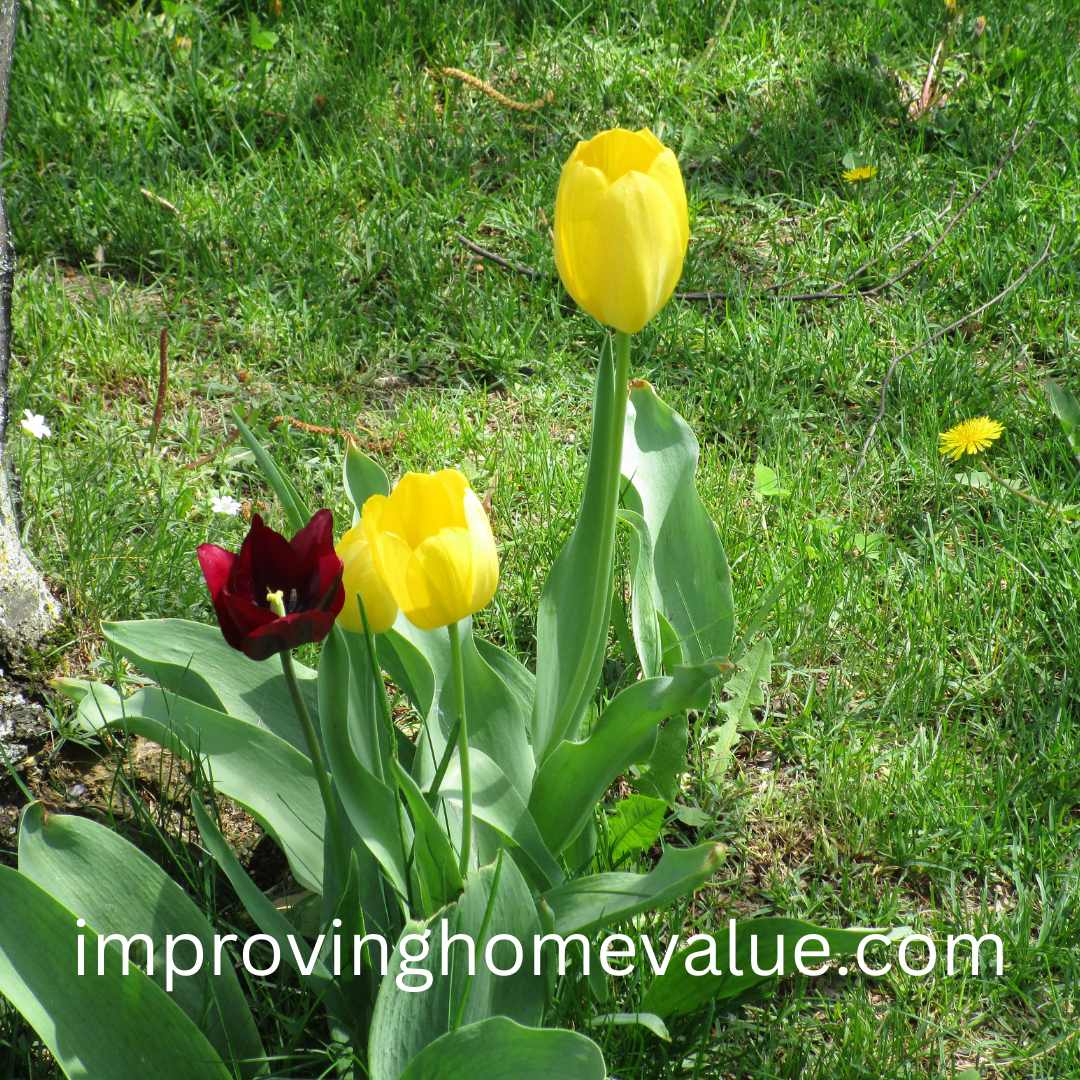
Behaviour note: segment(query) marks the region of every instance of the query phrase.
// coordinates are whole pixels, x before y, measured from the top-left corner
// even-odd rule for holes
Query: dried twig
[[[145,188],[140,188],[141,194],[149,201],[158,205],[174,214],[179,214],[177,207],[167,200],[160,196]]]
[[[343,429],[309,424],[284,415],[278,415],[272,419],[268,425],[268,431],[272,431],[280,422],[312,434],[327,435],[334,435],[345,438],[358,448],[363,448],[373,453],[386,453],[392,450],[396,444],[394,440],[367,440],[361,439],[353,432]]]
[[[233,430],[223,443],[212,451],[195,460],[180,467],[183,470],[193,470],[208,462],[218,454],[234,443],[240,434],[239,428]],[[249,411],[248,420],[251,415]]]
[[[164,327],[161,331],[159,342],[159,376],[157,397],[151,425],[150,442],[150,453],[153,453],[165,406],[168,380],[168,360],[167,356],[168,328]]]
[[[890,379],[899,364],[914,353],[932,344],[948,333],[956,329],[1003,299],[1018,288],[1048,256],[1052,240],[1057,225],[1051,227],[1044,249],[1037,259],[1025,269],[1021,275],[993,298],[913,347],[892,361],[882,382],[880,398],[880,406],[863,445],[854,475],[857,475],[864,465],[867,451],[875,433],[886,411],[886,394]]]
[[[1008,151],[988,177],[949,222],[941,234],[921,257],[881,284],[849,290],[848,286],[870,268],[924,234],[929,226],[921,226],[881,254],[869,260],[847,275],[844,280],[819,291],[791,294],[782,292],[798,278],[741,292],[719,292],[707,291],[674,293],[672,298],[685,302],[722,302],[774,293],[780,299],[790,302],[803,302],[874,296],[918,270],[939,248],[947,236],[963,216],[997,178],[1038,124],[1034,121],[1018,139],[1015,132]],[[456,239],[476,255],[497,265],[533,280],[558,280],[557,272],[546,273],[506,259],[471,241],[459,232],[455,232]],[[956,186],[955,182],[951,187],[946,205],[929,224],[939,223],[952,207]]]
[[[544,96],[529,103],[518,102],[505,96],[489,84],[475,76],[459,69],[448,67],[444,67],[440,69],[443,75],[459,79],[474,88],[481,91],[498,103],[512,110],[520,112],[532,112],[544,107],[552,102],[554,98],[554,91],[550,90]]]

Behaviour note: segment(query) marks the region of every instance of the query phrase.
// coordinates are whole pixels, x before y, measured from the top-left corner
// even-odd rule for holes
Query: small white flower
[[[51,436],[52,432],[48,425],[45,424],[43,415],[34,415],[31,410],[26,409],[21,424],[22,428],[29,434],[39,440],[45,437]]]
[[[242,504],[229,495],[219,497],[215,496],[211,498],[211,509],[213,513],[231,516],[236,516],[242,508]]]

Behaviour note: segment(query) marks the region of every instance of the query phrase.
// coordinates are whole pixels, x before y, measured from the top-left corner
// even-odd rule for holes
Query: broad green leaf
[[[630,393],[621,473],[628,482],[623,505],[645,518],[653,544],[653,566],[658,594],[654,599],[658,611],[675,631],[687,663],[694,664],[729,655],[732,640],[734,612],[729,569],[720,536],[694,486],[699,444],[685,420],[658,398],[649,384],[638,381]]]
[[[524,700],[527,681],[517,669],[521,667],[504,653],[497,663],[507,674],[506,679],[481,653],[469,619],[461,626],[461,637],[469,743],[492,759],[514,784],[523,798],[528,798],[535,766],[528,733],[529,717]],[[445,628],[434,632],[410,631],[410,640],[423,650],[436,679],[433,704],[419,738],[412,773],[422,788],[426,789],[434,775],[457,718],[457,709],[450,669],[449,639]]]
[[[353,507],[352,523],[354,527],[360,520],[362,506],[373,494],[390,495],[390,487],[386,473],[378,463],[361,452],[349,441],[346,449],[343,466],[343,481],[346,494]]]
[[[290,941],[290,936],[302,946],[297,929],[274,905],[250,878],[203,806],[197,792],[193,792],[191,800],[192,814],[206,849],[222,869],[246,910],[261,932],[275,939],[279,946],[282,961],[294,970],[316,995],[321,996],[331,1011],[340,1017],[348,1014],[346,1003],[332,977],[321,959],[316,959],[307,975],[298,965]],[[310,945],[304,952],[309,953],[304,959],[305,966],[310,956]]]
[[[663,654],[655,603],[659,593],[653,565],[654,546],[648,524],[641,515],[627,510],[619,510],[619,518],[630,528],[631,594],[631,622],[637,655],[643,676],[649,678],[662,674]]]
[[[454,901],[461,893],[463,887],[456,856],[449,839],[413,778],[394,759],[391,763],[396,778],[404,795],[413,821],[414,835],[412,851],[414,864],[420,885],[423,914],[429,916],[442,907]]]
[[[757,729],[751,710],[764,706],[765,698],[762,683],[768,684],[771,677],[772,647],[770,639],[764,638],[737,663],[737,673],[726,683],[725,692],[732,696],[721,702],[719,708],[726,719],[708,738],[709,774],[714,777],[725,770],[738,732]]]
[[[280,844],[299,883],[320,893],[322,888],[324,810],[309,760],[271,732],[157,688],[142,689],[118,705],[113,698],[97,696],[96,685],[78,709],[85,725],[95,730],[105,726],[141,735],[191,760],[198,753],[217,789],[240,803]]]
[[[663,1040],[670,1041],[670,1034],[662,1019],[654,1013],[615,1013],[598,1016],[591,1019],[588,1024],[594,1027],[610,1025],[619,1026],[625,1026],[636,1025],[645,1027]]]
[[[473,813],[475,818],[485,822],[511,841],[515,858],[540,892],[564,881],[564,874],[543,843],[536,825],[519,793],[499,767],[481,751],[470,748]],[[460,807],[462,800],[459,763],[455,759],[449,767],[440,790],[441,797]]]
[[[106,948],[105,974],[97,974],[98,936],[89,926],[80,930],[76,925],[77,916],[29,878],[8,867],[0,866],[0,991],[31,1025],[71,1080],[131,1080],[135,1077],[152,1077],[156,1080],[231,1080],[231,1074],[204,1035],[160,986],[133,966],[123,975],[121,954],[117,948]],[[78,975],[76,962],[78,935],[84,936],[87,975]]]
[[[536,760],[542,764],[566,736],[574,737],[595,690],[605,656],[611,599],[614,533],[608,514],[614,514],[618,492],[608,491],[611,457],[614,451],[613,423],[615,394],[625,392],[614,384],[614,353],[610,337],[605,337],[595,376],[590,449],[583,493],[574,530],[556,559],[542,589],[537,615],[536,638],[537,644],[536,689],[531,730]]]
[[[480,656],[500,677],[508,690],[517,700],[522,713],[527,733],[531,722],[532,711],[535,692],[535,677],[532,672],[505,650],[477,635],[473,635],[473,641]]]
[[[777,473],[772,469],[758,462],[754,464],[753,496],[759,502],[768,497],[785,497],[790,495],[790,489],[781,488]]]
[[[356,833],[383,867],[394,887],[403,896],[407,894],[406,852],[412,837],[401,817],[394,789],[365,766],[356,749],[367,731],[369,745],[371,740],[370,725],[378,720],[370,713],[362,718],[363,697],[371,691],[371,686],[357,687],[358,673],[347,645],[345,632],[335,627],[324,643],[319,670],[322,733],[329,768],[336,781],[338,797]],[[380,760],[369,746],[363,755],[375,766]]]
[[[1080,452],[1080,403],[1068,388],[1046,378],[1044,385],[1054,415],[1058,418],[1063,431],[1071,447]]]
[[[717,662],[677,668],[674,675],[642,680],[624,689],[606,708],[589,737],[581,742],[563,742],[549,757],[537,774],[529,801],[529,809],[549,850],[557,854],[579,833],[610,784],[633,761],[640,742],[662,721],[688,707],[720,671]]]
[[[662,828],[667,807],[664,801],[636,793],[615,803],[615,811],[608,819],[608,833],[611,845],[611,860],[616,865],[629,857],[635,857],[648,850],[657,839]]]
[[[404,615],[400,614],[394,627],[377,637],[378,660],[382,668],[388,672],[395,684],[403,690],[418,713],[425,718],[430,712],[438,686],[445,675],[440,670],[437,682],[435,671],[425,651],[417,646],[405,630],[410,629],[418,634],[427,633],[411,627]],[[446,643],[448,655],[448,638]]]
[[[553,912],[556,932],[564,936],[573,933],[594,931],[612,923],[622,921],[683,896],[697,889],[713,875],[724,859],[726,850],[723,846],[706,843],[689,849],[667,848],[656,867],[649,874],[611,873],[587,875],[568,882],[544,894],[543,898]]]
[[[671,717],[657,733],[656,744],[648,763],[648,769],[632,781],[634,787],[643,794],[662,799],[668,807],[673,807],[680,790],[679,778],[689,771],[686,755],[689,732],[688,720],[685,714]]]
[[[214,930],[188,896],[158,865],[114,831],[87,819],[64,815],[46,815],[40,804],[32,804],[24,811],[19,837],[19,870],[96,931],[106,935],[148,935],[154,944],[152,981],[166,989],[166,936],[188,934],[200,940],[207,963],[194,975],[175,978],[170,999],[202,1030],[220,1057],[227,1062],[237,1062],[243,1077],[254,1077],[267,1070],[260,1038],[231,963],[222,964],[221,975],[213,975]],[[178,967],[191,966],[194,947],[187,943],[176,950]],[[89,960],[96,972],[96,953]]]
[[[272,457],[253,434],[234,408],[233,418],[244,442],[252,452],[261,470],[280,500],[287,520],[294,533],[303,528],[310,519],[311,515],[292,482],[286,475],[279,470]]]
[[[306,756],[306,743],[277,657],[257,663],[226,643],[217,626],[175,619],[102,622],[102,633],[117,650],[162,687],[206,707],[270,730]],[[297,679],[314,724],[318,727],[318,697],[315,671],[294,661]]]
[[[501,1015],[463,1027],[441,1037],[416,1056],[399,1080],[506,1080],[511,1077],[515,1080],[605,1080],[606,1068],[601,1050],[592,1040],[574,1031],[523,1027]]]
[[[408,922],[392,957],[376,1003],[369,1038],[369,1080],[399,1080],[408,1063],[427,1046],[459,1023],[467,1026],[497,1014],[529,1026],[540,1023],[546,1002],[545,977],[533,975],[533,936],[541,932],[535,904],[525,882],[512,859],[501,855],[497,862],[467,877],[462,897],[424,923]],[[515,975],[498,976],[491,973],[485,960],[487,942],[500,933],[511,935],[522,943],[523,963]],[[421,952],[419,941],[404,942],[408,934],[422,934],[429,929],[426,958],[411,965],[411,970],[426,969],[433,976],[429,989],[412,993],[399,988],[397,979],[401,974],[405,985],[422,986],[419,976],[402,973],[402,946],[415,956]],[[468,934],[475,943],[475,976],[468,977],[468,945],[461,941],[448,945],[448,975],[442,976],[444,919],[447,935]],[[515,951],[510,943],[502,940],[492,947],[493,964],[505,970],[514,966]]]
[[[832,958],[854,954],[863,938],[871,934],[886,933],[879,929],[854,928],[846,930],[836,930],[820,927],[804,921],[779,917],[735,921],[735,969],[742,973],[733,975],[730,960],[730,929],[725,929],[710,935],[716,944],[716,965],[724,974],[712,975],[708,970],[708,958],[703,956],[694,961],[696,970],[705,974],[692,974],[686,970],[686,956],[702,946],[701,942],[676,954],[664,974],[655,977],[642,999],[641,1008],[655,1013],[666,1020],[691,1013],[712,1000],[723,1001],[740,995],[777,975],[758,975],[751,967],[752,938],[756,937],[756,959],[758,968],[767,971],[777,966],[778,953],[782,949],[780,974],[787,975],[795,972],[794,952],[797,942],[806,935],[817,934],[825,938]],[[819,967],[824,959],[804,960],[805,966]],[[818,950],[820,942],[811,947]]]

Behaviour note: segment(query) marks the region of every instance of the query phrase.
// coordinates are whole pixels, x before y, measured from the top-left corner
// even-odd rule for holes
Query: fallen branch
[[[941,221],[952,207],[956,184],[952,184],[945,207],[925,226],[921,226],[884,252],[867,261],[840,281],[820,291],[790,294],[781,292],[798,278],[741,292],[675,292],[672,298],[684,302],[722,302],[775,293],[779,299],[789,302],[804,302],[874,296],[918,270],[940,247],[944,240],[963,216],[985,192],[1024,143],[1038,124],[1033,121],[1018,140],[1015,131],[1007,152],[987,178],[948,223],[943,231],[923,255],[882,284],[854,289],[846,288],[873,266],[926,233],[928,227]],[[459,232],[454,232],[457,240],[476,255],[503,268],[534,280],[558,280],[557,271],[546,273],[506,259],[470,240]]]
[[[1052,240],[1057,225],[1051,227],[1044,249],[1035,262],[1029,265],[1019,277],[990,300],[916,345],[892,361],[882,382],[880,400],[880,407],[862,447],[854,475],[858,475],[864,465],[867,451],[871,441],[886,411],[886,394],[890,379],[898,365],[913,354],[932,344],[948,333],[958,328],[1000,301],[1013,292],[1027,279],[1048,256]]]
[[[544,96],[529,103],[518,102],[505,96],[489,84],[475,76],[459,69],[444,66],[440,70],[443,75],[459,79],[474,88],[484,93],[499,104],[514,111],[523,112],[532,112],[551,104],[554,99],[554,91],[550,90]]]

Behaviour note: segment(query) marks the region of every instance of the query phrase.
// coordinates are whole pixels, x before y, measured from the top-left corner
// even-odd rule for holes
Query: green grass
[[[768,708],[725,775],[687,790],[730,850],[726,867],[693,907],[658,914],[659,924],[709,927],[757,911],[850,925],[911,924],[932,935],[991,929],[1007,941],[1004,976],[788,981],[774,999],[687,1021],[669,1046],[634,1028],[614,1029],[604,1049],[616,1077],[951,1077],[976,1064],[984,1077],[1080,1077],[1077,851],[1080,844],[1080,541],[1075,527],[1000,490],[961,487],[936,451],[940,430],[986,412],[1007,427],[989,457],[997,472],[1046,501],[1080,503],[1080,472],[1039,387],[1048,375],[1080,391],[1076,346],[1078,10],[1066,2],[968,4],[945,75],[950,102],[926,122],[910,119],[902,96],[921,89],[944,9],[914,0],[783,4],[642,2],[290,3],[273,26],[265,8],[198,6],[174,19],[153,8],[38,0],[23,7],[5,150],[4,188],[19,256],[11,413],[43,412],[55,435],[40,445],[14,427],[10,446],[22,481],[27,544],[69,607],[72,642],[51,659],[80,675],[100,649],[96,620],[148,616],[212,617],[193,549],[207,538],[235,547],[245,524],[208,513],[213,493],[264,502],[269,522],[284,527],[272,496],[238,443],[194,470],[180,469],[221,444],[231,407],[263,406],[257,428],[312,502],[345,514],[339,440],[266,424],[278,413],[389,443],[387,471],[462,466],[491,497],[503,582],[481,628],[529,662],[539,587],[572,522],[584,468],[592,368],[603,332],[552,283],[529,281],[467,257],[454,231],[544,272],[554,269],[548,230],[560,166],[576,141],[608,126],[650,126],[681,154],[694,237],[680,288],[733,291],[800,278],[799,289],[823,288],[920,227],[924,234],[870,273],[871,285],[925,252],[953,183],[957,208],[1002,157],[1016,128],[1039,123],[1012,163],[918,272],[876,300],[801,305],[745,296],[715,308],[672,302],[635,342],[633,370],[690,420],[702,445],[699,489],[725,540],[741,617],[778,577],[796,571],[766,628],[778,650]],[[266,1042],[291,1060],[279,1075],[323,1075],[321,1033],[297,1027],[309,1007],[296,986],[251,986]],[[882,427],[860,472],[855,469],[890,359],[997,294],[1037,256],[1055,224],[1052,258],[1021,290],[896,369]],[[0,1005],[0,1077],[49,1076],[25,1027]],[[519,116],[433,71],[464,67],[520,101],[555,93],[546,110]],[[159,330],[169,327],[170,393],[156,455],[148,453]],[[612,1009],[565,984],[551,1021],[566,1024]],[[853,189],[839,178],[848,149],[879,166],[875,180]],[[753,498],[753,464],[776,469],[788,497]],[[280,36],[270,51],[250,46],[249,15]],[[971,29],[977,15],[989,21],[981,59]],[[231,898],[199,896],[227,920]],[[634,1011],[634,986],[620,988],[619,1010]]]

